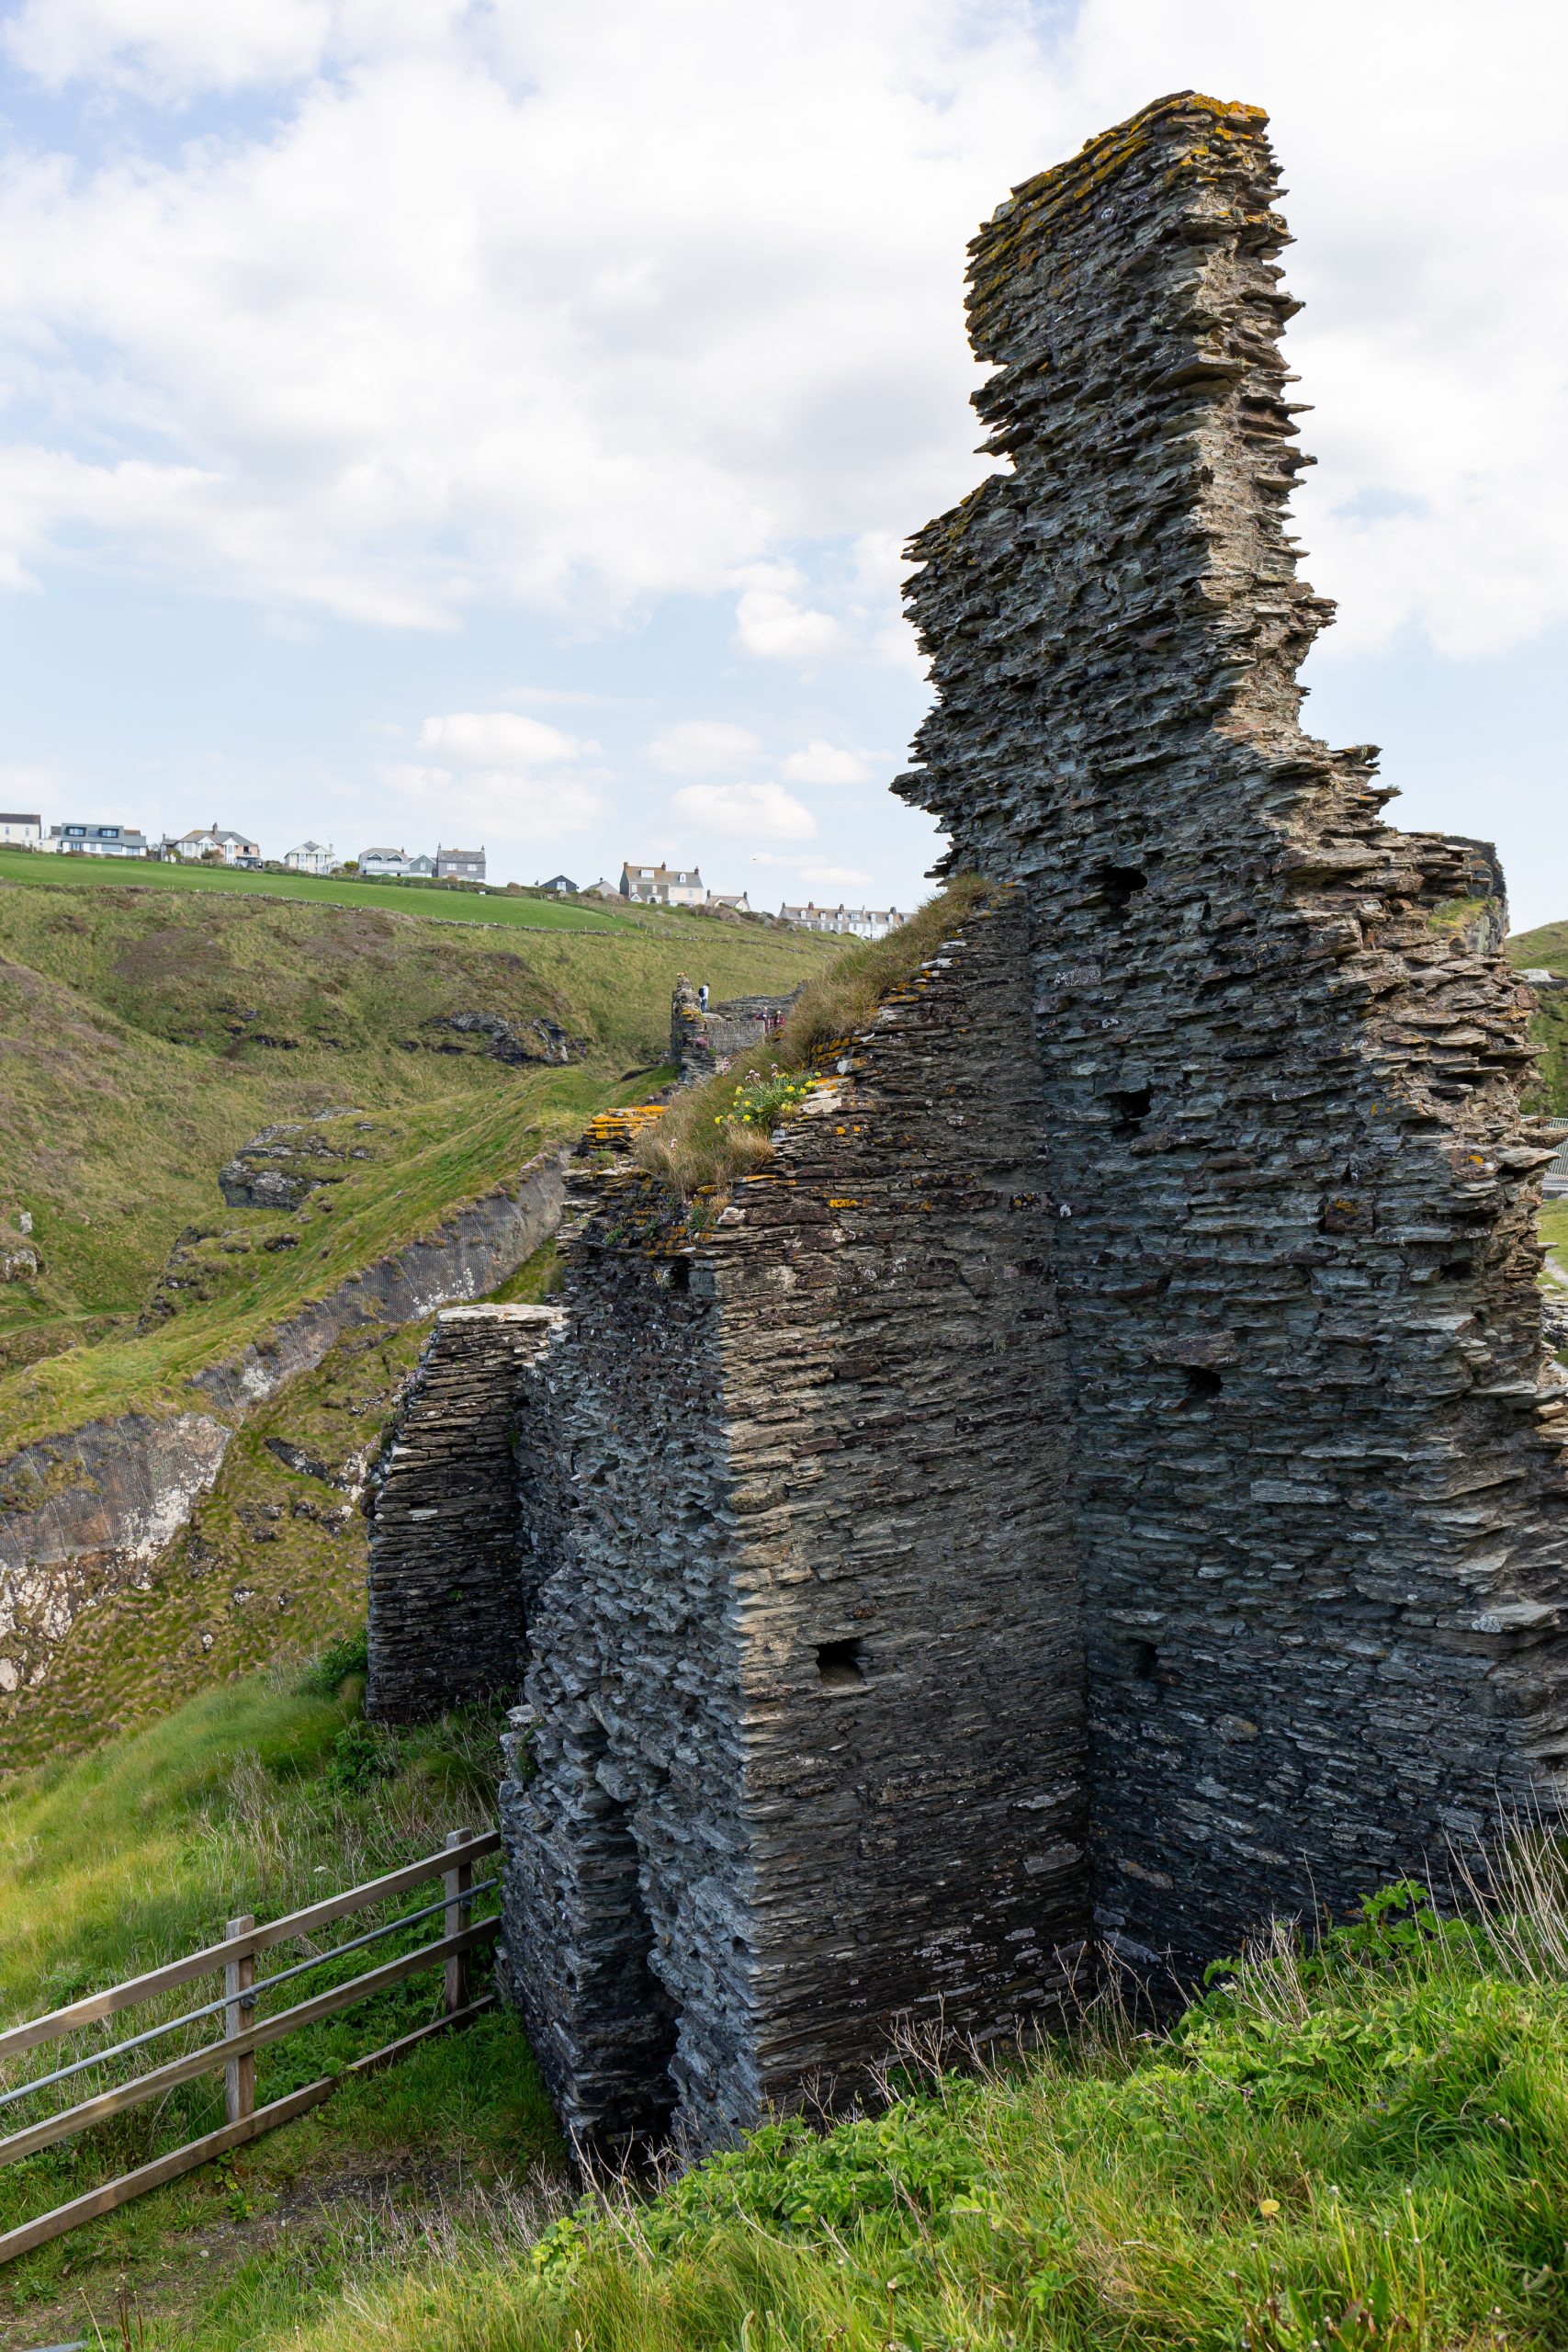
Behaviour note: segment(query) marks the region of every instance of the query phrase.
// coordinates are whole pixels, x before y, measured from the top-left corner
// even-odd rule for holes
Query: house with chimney
[[[695,906],[704,904],[707,896],[699,868],[674,868],[663,864],[643,864],[628,862],[623,865],[619,890],[623,897],[639,903]]]
[[[215,823],[206,828],[193,828],[166,845],[175,856],[188,861],[214,857],[228,865],[242,867],[259,867],[263,860],[259,843],[241,832],[220,827]]]
[[[781,919],[794,926],[818,933],[879,941],[909,919],[907,913],[895,908],[878,910],[864,908],[851,909],[841,904],[835,908],[820,907],[809,902],[804,905],[784,904],[781,909]]]

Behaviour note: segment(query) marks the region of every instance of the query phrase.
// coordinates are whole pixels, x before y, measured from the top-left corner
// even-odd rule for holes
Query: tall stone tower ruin
[[[970,320],[976,352],[997,368],[976,401],[1009,467],[918,537],[912,605],[939,693],[899,792],[941,817],[959,865],[1017,882],[1025,898],[1071,1403],[1070,1501],[1088,1638],[1094,1882],[1100,1921],[1146,1947],[1210,1953],[1269,1910],[1335,1903],[1478,1830],[1510,1796],[1556,1797],[1568,1765],[1562,1613],[1568,1551],[1564,1389],[1541,1351],[1533,1149],[1517,1116],[1530,999],[1502,961],[1484,848],[1384,827],[1368,746],[1333,752],[1300,730],[1297,667],[1329,610],[1298,578],[1284,509],[1301,457],[1278,340],[1292,311],[1275,258],[1287,241],[1262,112],[1185,94],[1159,102],[1013,194],[972,247]]]
[[[1015,193],[975,243],[970,313],[1001,471],[919,537],[912,601],[939,694],[902,791],[942,820],[964,885],[937,950],[820,1069],[826,1081],[717,1215],[694,1215],[630,1153],[639,1113],[596,1122],[576,1163],[568,1282],[547,1335],[457,1328],[435,1352],[371,1584],[389,1691],[461,1688],[473,1667],[440,1656],[448,1582],[498,1655],[531,1654],[518,1770],[504,1792],[509,1978],[562,2118],[585,2137],[676,2128],[703,2144],[878,2057],[901,2014],[983,2036],[1051,2007],[1068,1955],[1095,1932],[1190,1971],[1270,1915],[1333,1910],[1491,1827],[1510,1800],[1556,1806],[1568,1771],[1568,1379],[1541,1349],[1535,1146],[1517,1114],[1530,1001],[1501,959],[1500,878],[1484,845],[1389,830],[1368,746],[1334,752],[1300,731],[1295,670],[1327,609],[1299,582],[1282,514],[1299,457],[1283,367],[1275,171],[1259,112],[1186,95],[1162,101]],[[458,1574],[469,1519],[455,1512],[446,1360],[512,1365],[513,1437],[487,1420],[487,1461],[518,1464],[514,1586]],[[445,1530],[423,1566],[411,1528]]]

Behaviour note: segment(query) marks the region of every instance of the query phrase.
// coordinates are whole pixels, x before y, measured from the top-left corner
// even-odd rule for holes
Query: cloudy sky
[[[1010,187],[1157,94],[1188,85],[1268,107],[1291,188],[1292,350],[1318,463],[1297,503],[1312,580],[1341,614],[1311,662],[1309,721],[1333,741],[1381,741],[1404,820],[1499,839],[1520,925],[1568,915],[1562,704],[1568,615],[1562,122],[1568,13],[1550,0],[1325,0],[1264,10],[1252,0],[17,0],[0,11],[0,623],[6,650],[0,804],[175,829],[212,819],[254,831],[273,854],[311,833],[338,846],[483,840],[501,879],[615,871],[623,856],[698,860],[715,887],[908,904],[932,855],[931,829],[886,797],[926,692],[897,602],[902,538],[979,478],[961,309],[964,242]]]

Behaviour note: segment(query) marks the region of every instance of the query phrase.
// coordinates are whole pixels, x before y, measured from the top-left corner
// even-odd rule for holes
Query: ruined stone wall
[[[577,2131],[676,2128],[708,2144],[815,2076],[830,2081],[882,2054],[901,2012],[986,2034],[1049,2000],[1060,1985],[1059,1951],[1087,1932],[1081,1647],[1063,1494],[1061,1379],[1019,901],[1004,893],[840,1053],[829,1084],[779,1137],[776,1160],[697,1235],[658,1186],[623,1159],[581,1180],[563,1333],[536,1376],[559,1439],[563,1564],[536,1599],[528,1689],[536,1777],[505,1791],[510,1967],[547,2080]]]
[[[1489,1823],[1500,1794],[1558,1801],[1568,1757],[1564,1690],[1565,1392],[1540,1351],[1534,1146],[1517,1118],[1529,1000],[1498,956],[1494,887],[1477,846],[1384,827],[1370,746],[1334,752],[1300,731],[1295,669],[1330,609],[1298,580],[1283,510],[1301,457],[1278,336],[1292,308],[1274,260],[1285,240],[1262,115],[1188,96],[1163,101],[1014,194],[972,247],[972,338],[995,370],[976,401],[1010,467],[919,537],[911,603],[941,696],[900,791],[951,830],[956,865],[1017,881],[1025,898],[1068,1352],[1073,1507],[1089,1637],[1096,1886],[1103,1923],[1145,1947],[1211,1954],[1271,1910],[1336,1906]]]
[[[438,1317],[372,1471],[367,1510],[369,1521],[369,1652],[366,1713],[387,1721],[413,1722],[495,1693],[520,1694],[525,1654],[525,1607],[533,1533],[519,1523],[519,1460],[527,1448],[523,1374],[547,1342],[560,1317],[555,1309],[532,1305],[484,1305],[446,1309]]]
[[[734,1057],[764,1042],[800,993],[799,989],[784,996],[759,995],[712,1002],[705,1013],[696,988],[682,975],[672,993],[671,1057],[682,1085],[694,1084],[726,1068]]]

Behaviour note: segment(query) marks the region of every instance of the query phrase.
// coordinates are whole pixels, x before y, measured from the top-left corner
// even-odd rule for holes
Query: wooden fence
[[[500,1836],[458,1830],[448,1838],[445,1850],[259,1927],[251,1916],[231,1919],[222,1941],[0,2033],[0,2062],[99,2021],[205,1974],[224,1972],[221,1996],[0,2095],[0,2110],[210,2016],[222,2020],[218,2038],[0,2139],[0,2165],[9,2164],[203,2075],[222,2069],[225,2078],[225,2125],[0,2235],[1,2265],[286,2123],[327,2098],[342,2081],[391,2064],[433,2034],[467,2023],[494,2005],[494,1994],[469,1999],[467,1955],[497,1935],[499,1917],[471,1921],[470,1904],[498,1883],[473,1883],[473,1863],[499,1850]],[[443,2010],[431,2023],[260,2109],[254,2105],[255,2051],[439,1963],[445,1970]],[[440,1912],[441,1938],[265,2018],[256,2019],[256,2005],[275,1987]],[[442,1898],[256,1982],[256,1954],[405,1893],[438,1874],[445,1880]]]

